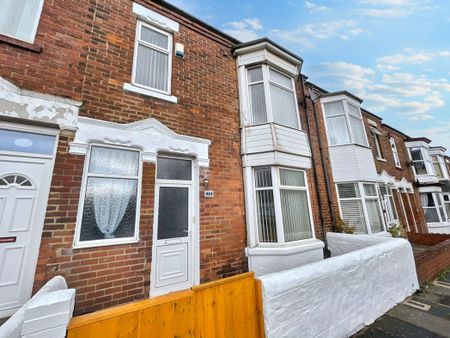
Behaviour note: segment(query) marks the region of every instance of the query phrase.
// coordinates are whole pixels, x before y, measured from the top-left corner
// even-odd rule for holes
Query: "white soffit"
[[[79,111],[79,107],[83,104],[81,102],[54,96],[21,89],[0,76],[0,115],[30,120],[57,124],[62,129],[76,130]]]
[[[133,3],[133,13],[137,15],[139,19],[140,19],[156,26],[164,30],[172,32],[179,32],[179,24],[173,20],[166,17],[154,11],[134,2]]]
[[[208,150],[211,140],[182,135],[176,133],[154,118],[151,118],[126,124],[122,124],[83,117],[79,117],[78,129],[74,140],[70,145],[70,153],[86,155],[90,143],[115,145],[135,148],[142,150],[144,161],[155,162],[157,157],[158,153],[172,153],[195,157],[198,161],[199,166],[204,167],[209,167],[209,159]]]

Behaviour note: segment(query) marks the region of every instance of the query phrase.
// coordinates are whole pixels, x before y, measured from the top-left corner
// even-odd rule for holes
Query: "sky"
[[[441,145],[450,149],[450,0],[315,0],[307,1],[285,0],[270,1],[264,0],[219,0],[215,1],[201,0],[168,0],[173,4],[243,42],[262,37],[267,37],[302,57],[304,61],[302,72],[314,83],[329,91],[347,90],[364,100],[362,107],[384,118],[384,122],[414,137],[427,137],[433,140],[433,145]]]

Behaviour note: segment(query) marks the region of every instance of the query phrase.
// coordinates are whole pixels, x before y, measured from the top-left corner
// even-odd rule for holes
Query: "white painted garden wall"
[[[68,289],[64,277],[58,276],[52,279],[43,286],[31,299],[0,327],[0,338],[64,338],[66,334],[66,330],[72,316],[74,308],[75,296],[75,289]]]
[[[406,240],[387,237],[378,237],[363,235],[350,235],[331,233],[327,235],[328,246],[333,257],[328,259],[289,270],[259,277],[262,283],[263,308],[266,334],[267,338],[294,337],[347,337],[373,322],[380,316],[415,292],[419,287],[411,245]]]

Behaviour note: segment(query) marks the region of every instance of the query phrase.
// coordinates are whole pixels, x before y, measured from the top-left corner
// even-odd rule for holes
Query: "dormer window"
[[[251,124],[255,125],[272,122],[298,129],[299,129],[299,120],[296,100],[294,79],[290,76],[284,74],[265,64],[260,66],[252,67],[247,69],[247,77],[250,112],[251,114]]]
[[[338,100],[336,101],[324,103],[324,109],[329,145],[333,146],[337,145],[354,144],[360,144],[358,145],[368,146],[368,143],[363,123],[361,112],[359,107],[345,100]]]

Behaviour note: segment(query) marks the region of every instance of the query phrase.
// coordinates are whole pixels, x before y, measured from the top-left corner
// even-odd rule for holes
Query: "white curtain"
[[[264,87],[264,83],[253,84],[249,85],[250,97],[251,104],[252,120],[252,124],[259,124],[267,122],[267,115],[265,98]]]
[[[312,234],[309,210],[307,195],[306,191],[302,190],[286,190],[282,189],[280,192],[281,197],[282,215],[285,240],[287,242],[295,241],[310,238],[312,238]]]
[[[36,22],[39,18],[38,17],[42,0],[0,0],[0,33],[33,43],[34,37],[33,35]]]
[[[366,204],[368,213],[369,220],[371,225],[372,233],[376,233],[382,231],[383,229],[382,220],[379,206],[378,205],[378,200],[366,200]]]
[[[350,140],[346,120],[344,115],[339,116],[331,117],[327,117],[327,127],[330,145],[335,145],[346,144],[350,143]]]
[[[342,218],[345,223],[350,226],[354,227],[357,234],[366,234],[367,232],[366,226],[363,209],[361,200],[341,200]]]
[[[142,25],[141,28],[141,40],[142,40],[146,42],[157,46],[166,50],[168,49],[168,40],[169,42],[168,36],[151,29],[146,27]]]
[[[89,167],[89,173],[97,174],[120,175],[135,176],[138,174],[139,152],[112,148],[97,147],[93,146],[91,151]]]
[[[353,133],[355,143],[363,145],[367,145],[366,136],[365,137],[365,132],[362,120],[359,119],[354,117],[350,116],[350,122]]]
[[[326,103],[324,104],[325,114],[327,117],[339,115],[344,115],[345,113],[343,103],[343,101],[335,101],[337,102]]]
[[[152,88],[164,91],[168,91],[168,73],[169,69],[168,65],[169,59],[169,55],[167,54],[149,47],[139,44],[138,48],[136,64],[136,69],[135,82],[142,85]]]
[[[294,93],[285,89],[284,89],[270,83],[270,91],[272,110],[274,122],[278,123],[282,125],[289,126],[295,128],[299,128],[299,126],[296,109],[295,105],[296,105]]]
[[[104,235],[105,238],[114,238],[114,233],[117,229],[125,214],[128,204],[136,189],[136,180],[100,178],[92,178],[88,181],[93,192],[93,200],[96,222],[99,229]]]

